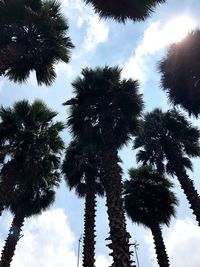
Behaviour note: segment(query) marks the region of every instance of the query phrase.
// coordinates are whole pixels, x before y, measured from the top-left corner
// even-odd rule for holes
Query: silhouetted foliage
[[[161,62],[159,68],[161,75],[162,88],[166,91],[169,99],[172,104],[182,106],[191,116],[191,114],[197,117],[200,113],[200,48],[199,50],[200,42],[200,30],[191,31],[183,41],[174,44],[169,48],[166,56]]]
[[[153,11],[156,6],[157,5],[165,2],[165,0],[139,0],[141,1],[135,0],[106,0],[108,1],[100,0],[83,0],[88,4],[92,4],[95,10],[100,16],[100,17],[109,18],[113,18],[120,22],[124,22],[128,19],[131,19],[135,21],[145,20]]]
[[[162,236],[161,227],[164,224],[169,225],[171,219],[175,214],[175,207],[178,203],[177,199],[175,195],[171,190],[173,185],[168,179],[161,175],[155,170],[148,166],[144,167],[141,167],[137,169],[129,169],[130,180],[125,180],[125,207],[128,215],[134,223],[142,224],[147,227],[151,229],[154,239],[155,247],[157,255],[158,262],[160,267],[169,267],[169,262],[166,250]]]
[[[160,173],[166,172],[172,175],[176,175],[184,192],[199,223],[200,223],[200,198],[198,193],[193,184],[193,181],[188,176],[186,172],[187,169],[192,170],[192,163],[190,158],[200,156],[200,150],[199,141],[200,133],[198,129],[190,124],[190,123],[181,113],[174,110],[165,112],[163,112],[159,109],[156,109],[151,112],[145,114],[144,118],[141,122],[141,128],[139,133],[135,140],[134,148],[140,148],[137,154],[137,160],[145,165],[148,164],[155,166]]]
[[[51,85],[57,76],[54,68],[56,63],[62,61],[66,63],[69,62],[70,56],[70,50],[74,47],[70,39],[67,35],[68,27],[68,23],[61,13],[60,8],[60,3],[54,0],[48,0],[44,1],[38,0],[6,0],[0,3],[0,74],[4,75],[13,81],[21,83],[27,80],[31,71],[35,71],[38,84]]]
[[[129,246],[128,242],[130,235],[127,233],[123,206],[123,202],[121,194],[122,190],[121,177],[122,171],[119,165],[118,149],[128,142],[133,135],[138,131],[138,118],[143,106],[142,98],[138,91],[138,82],[130,79],[129,80],[121,79],[121,70],[117,67],[106,67],[102,68],[97,68],[93,70],[88,68],[83,69],[82,73],[82,77],[78,77],[72,84],[74,89],[75,97],[64,104],[71,105],[70,114],[68,120],[68,124],[74,137],[81,137],[82,142],[89,144],[95,144],[97,149],[101,152],[101,164],[103,170],[101,182],[105,190],[108,211],[110,231],[109,239],[112,243],[107,246],[113,251],[112,255],[114,262],[112,266],[130,267],[131,263]]]

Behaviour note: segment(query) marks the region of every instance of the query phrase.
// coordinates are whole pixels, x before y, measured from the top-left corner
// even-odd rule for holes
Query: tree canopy
[[[199,50],[200,42],[200,30],[198,29],[193,31],[192,31],[185,37],[183,41],[174,44],[169,47],[167,54],[160,63],[159,68],[161,75],[161,82],[163,90],[166,91],[168,97],[170,101],[173,105],[178,105],[185,109],[189,114],[197,117],[200,113],[200,48]]]
[[[38,84],[51,85],[56,76],[55,68],[55,64],[61,61],[66,63],[69,62],[71,49],[74,47],[70,39],[67,35],[68,29],[68,24],[61,11],[60,3],[54,0],[47,0],[43,1],[39,0],[5,0],[4,2],[0,2],[0,33],[1,37],[0,42],[0,74],[4,75],[13,81],[21,83],[26,81],[32,71],[35,71]]]

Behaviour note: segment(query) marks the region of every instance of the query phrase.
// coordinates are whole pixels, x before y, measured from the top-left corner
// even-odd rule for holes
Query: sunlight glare
[[[164,29],[164,32],[169,43],[175,42],[179,42],[187,35],[189,31],[194,30],[197,25],[197,24],[193,18],[186,16],[181,16],[172,19],[167,23]]]

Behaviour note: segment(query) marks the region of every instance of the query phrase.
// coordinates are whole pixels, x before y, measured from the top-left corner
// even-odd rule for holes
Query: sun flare
[[[164,32],[166,35],[169,42],[180,42],[188,33],[190,31],[196,28],[197,26],[197,22],[196,24],[195,20],[188,16],[179,16],[181,17],[176,17],[170,20],[165,26]]]

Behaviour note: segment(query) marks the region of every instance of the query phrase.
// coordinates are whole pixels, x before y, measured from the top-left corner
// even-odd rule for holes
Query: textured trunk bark
[[[160,267],[169,267],[169,261],[165,246],[162,235],[162,233],[161,229],[159,225],[155,223],[155,224],[150,227],[154,240],[155,247],[157,258],[158,263]]]
[[[7,182],[9,183],[3,182],[1,182],[0,187],[0,216],[1,216],[4,209],[7,201],[8,201],[9,196],[11,193],[9,181]]]
[[[0,267],[9,267],[10,265],[15,252],[15,250],[17,243],[20,238],[20,234],[22,226],[23,226],[24,220],[25,219],[24,216],[19,215],[15,215],[15,216],[12,223],[9,234],[6,240],[6,242],[3,248],[1,255]]]
[[[94,179],[91,179],[87,184],[87,191],[85,203],[85,211],[84,226],[84,230],[83,251],[83,267],[94,267],[95,265],[95,220],[96,206],[95,185],[94,181],[91,181]]]
[[[5,74],[6,70],[7,70],[20,59],[21,55],[23,55],[24,48],[22,46],[14,44],[10,44],[5,47],[1,49],[0,50],[0,76]]]
[[[189,203],[194,215],[195,215],[199,225],[200,227],[200,197],[197,191],[194,186],[193,182],[189,177],[185,171],[178,168],[176,168],[175,173],[181,186],[181,187],[183,190]]]
[[[11,196],[14,185],[15,180],[14,176],[15,170],[14,165],[7,163],[11,166],[6,167],[6,171],[3,167],[2,174],[2,175],[6,177],[6,178],[2,179],[4,180],[0,183],[0,217],[2,213],[7,202],[8,204],[10,197]]]
[[[121,175],[122,171],[118,163],[118,159],[117,152],[110,147],[103,151],[102,160],[104,174],[102,178],[102,182],[105,189],[107,206],[108,210],[107,209],[108,214],[110,231],[110,236],[106,239],[111,240],[111,244],[106,245],[112,250],[111,256],[113,257],[113,262],[112,267],[131,267],[132,265],[130,247],[129,242],[130,236],[126,229],[125,213],[124,209],[124,205],[122,197],[122,181]]]
[[[5,207],[5,193],[3,193],[7,191],[5,189],[6,187],[8,185],[2,182],[0,184],[0,216],[1,216],[3,211]]]

